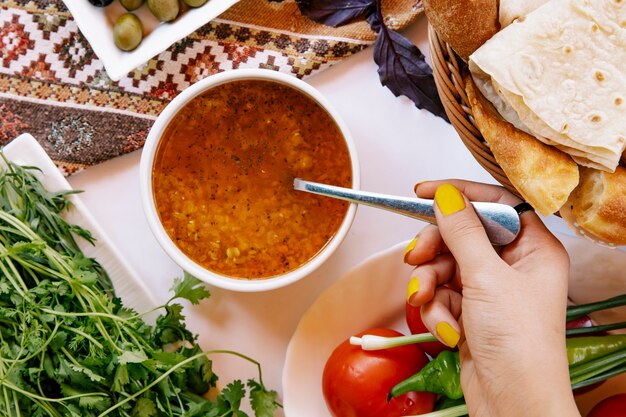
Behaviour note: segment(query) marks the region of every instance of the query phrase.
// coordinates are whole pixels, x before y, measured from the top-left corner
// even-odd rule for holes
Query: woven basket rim
[[[498,163],[475,123],[467,96],[464,87],[463,74],[467,72],[467,66],[438,35],[431,25],[428,25],[428,35],[434,79],[445,111],[452,125],[465,145],[476,160],[494,179],[509,191],[524,201],[520,193],[512,184],[503,170]]]

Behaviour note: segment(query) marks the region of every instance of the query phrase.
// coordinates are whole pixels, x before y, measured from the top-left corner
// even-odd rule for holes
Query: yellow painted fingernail
[[[465,201],[462,194],[457,188],[450,184],[443,184],[436,189],[435,196],[435,200],[442,213],[446,216],[457,212],[466,208]]]
[[[418,237],[415,237],[407,246],[405,249],[404,254],[404,261],[406,264],[406,260],[408,253],[414,249],[417,243],[418,239]]]
[[[450,347],[455,347],[458,343],[460,339],[460,335],[451,325],[446,322],[441,322],[437,324],[436,329],[437,333],[441,338],[446,345]]]
[[[419,291],[419,280],[416,276],[409,281],[407,288],[407,300],[408,302],[411,296]]]

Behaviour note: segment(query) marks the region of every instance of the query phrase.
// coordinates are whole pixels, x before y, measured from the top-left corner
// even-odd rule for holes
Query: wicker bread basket
[[[495,159],[491,151],[474,122],[462,79],[463,71],[467,71],[465,63],[457,57],[453,50],[444,42],[440,39],[434,29],[429,25],[428,31],[434,77],[438,91],[447,115],[451,123],[468,149],[480,165],[486,170],[501,184],[511,192],[521,198],[520,194],[511,183]]]

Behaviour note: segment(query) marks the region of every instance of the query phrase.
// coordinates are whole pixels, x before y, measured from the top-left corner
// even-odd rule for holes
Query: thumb
[[[484,228],[468,199],[454,186],[450,184],[443,184],[436,189],[435,196],[435,213],[439,230],[443,239],[462,270],[467,269],[475,270],[484,268],[485,264],[500,258],[491,245]]]

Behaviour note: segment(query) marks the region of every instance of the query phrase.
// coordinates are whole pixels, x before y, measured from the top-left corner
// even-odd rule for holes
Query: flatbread
[[[518,129],[534,137],[548,145],[556,147],[560,150],[567,153],[579,164],[600,170],[613,163],[613,155],[602,149],[589,148],[572,141],[570,138],[555,131],[545,124],[524,105],[520,97],[503,90],[501,86],[478,68],[474,66],[472,76],[473,80],[484,97],[488,99],[502,117]],[[532,131],[524,121],[521,116],[525,119],[530,118],[537,131]],[[552,137],[560,137],[560,143],[554,141],[545,136],[546,134]]]
[[[518,18],[523,18],[528,14],[544,4],[550,0],[500,0],[499,9],[499,21],[502,29]]]
[[[568,153],[581,165],[597,169],[602,169],[615,164],[615,156],[611,150],[601,147],[587,146],[572,140],[565,132],[558,132],[549,126],[526,106],[522,97],[511,92],[503,88],[493,79],[492,82],[494,89],[504,102],[514,109],[517,116],[524,126],[532,126],[532,128],[528,128],[535,137],[548,145],[555,146],[561,150]]]
[[[560,211],[561,217],[577,232],[599,243],[611,245],[626,245],[626,189],[626,168],[618,167],[614,173],[610,173],[581,167],[579,185],[571,194],[568,201]]]
[[[580,164],[613,172],[626,146],[626,77],[623,72],[626,67],[626,1],[602,0],[551,0],[501,31],[470,56],[470,69],[475,72],[479,70],[490,76],[529,130],[538,136],[544,137],[575,157]]]
[[[466,91],[475,121],[478,128],[490,147],[492,153],[512,184],[531,205],[544,216],[551,214],[559,210],[567,200],[571,192],[578,184],[579,176],[577,164],[566,154],[553,147],[542,143],[532,136],[516,128],[511,124],[500,118],[498,113],[482,95],[468,75],[465,79]]]

